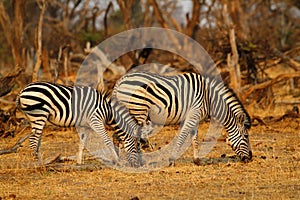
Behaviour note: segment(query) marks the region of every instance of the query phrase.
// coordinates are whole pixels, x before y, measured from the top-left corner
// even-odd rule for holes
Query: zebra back
[[[172,124],[177,124],[181,122],[185,119],[186,112],[194,105],[200,105],[200,101],[203,100],[205,93],[203,90],[205,87],[205,82],[199,74],[192,73],[173,76],[162,76],[147,72],[134,72],[136,73],[131,73],[124,76],[116,83],[113,91],[113,95],[126,105],[129,109],[131,114],[134,115],[139,123],[143,123],[148,119],[149,115],[148,111],[151,110],[151,115],[156,116],[150,119],[155,121],[154,122],[159,124],[164,123],[165,125]]]

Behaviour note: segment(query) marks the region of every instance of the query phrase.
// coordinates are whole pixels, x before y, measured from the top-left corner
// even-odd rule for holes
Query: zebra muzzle
[[[249,153],[250,154],[246,156],[242,156],[241,159],[243,162],[250,162],[252,159],[252,152],[250,149]]]

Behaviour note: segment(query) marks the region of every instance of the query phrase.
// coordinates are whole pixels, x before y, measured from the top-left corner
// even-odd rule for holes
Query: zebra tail
[[[24,112],[29,111],[40,109],[43,107],[44,104],[45,103],[41,102],[31,105],[24,106],[24,104],[22,107],[21,100],[21,95],[20,95],[21,93],[17,96],[16,101],[16,105],[18,109]]]
[[[20,95],[17,95],[16,101],[16,105],[18,109],[22,110],[20,100]]]

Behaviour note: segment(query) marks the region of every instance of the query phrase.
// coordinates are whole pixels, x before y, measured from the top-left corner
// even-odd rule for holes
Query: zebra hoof
[[[35,165],[36,163],[36,166],[43,166],[44,164],[44,163],[43,159],[41,155],[37,153],[33,154],[32,154],[35,161],[36,161]]]
[[[76,160],[76,165],[83,165],[85,163],[81,160]]]
[[[129,161],[129,167],[134,168],[138,168],[142,167],[142,163],[138,161]]]
[[[138,168],[142,166],[136,163],[134,164],[130,164],[130,167],[133,168]]]
[[[169,167],[175,167],[175,159],[169,159]]]

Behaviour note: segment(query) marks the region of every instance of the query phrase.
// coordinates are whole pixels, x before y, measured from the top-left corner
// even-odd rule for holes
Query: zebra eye
[[[237,117],[238,124],[243,125],[244,125],[244,123],[246,119],[246,115],[243,113],[239,113],[238,115],[237,113],[236,119]]]
[[[246,134],[243,136],[247,139],[248,139],[248,135]]]

